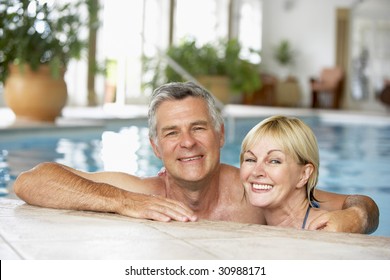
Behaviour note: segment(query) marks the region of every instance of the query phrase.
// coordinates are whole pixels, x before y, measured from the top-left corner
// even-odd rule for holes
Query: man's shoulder
[[[222,164],[221,163],[220,178],[220,182],[222,182],[221,186],[224,186],[228,188],[230,192],[234,192],[234,189],[240,188],[241,183],[240,182],[240,173],[238,168],[230,165]]]
[[[119,180],[113,185],[128,191],[146,194],[157,195],[164,195],[165,193],[164,180],[160,176],[146,177],[139,177],[128,174],[126,175],[119,184]]]
[[[240,182],[240,169],[234,166],[225,164],[221,164],[220,175],[220,179],[223,181],[228,180],[232,183],[236,184]]]
[[[227,172],[233,174],[239,174],[239,168],[234,166],[222,163],[221,166],[221,172]]]

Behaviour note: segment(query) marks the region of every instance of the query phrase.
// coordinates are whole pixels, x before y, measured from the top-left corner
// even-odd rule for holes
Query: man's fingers
[[[309,225],[308,229],[311,230],[322,230],[326,228],[328,221],[328,217],[327,219],[326,215],[321,215],[313,220]]]
[[[310,224],[308,228],[310,229],[308,230],[321,230],[331,232],[337,232],[341,230],[338,227],[338,223],[333,220],[334,216],[334,212],[327,212],[314,219]]]
[[[173,220],[185,222],[192,221],[196,221],[197,219],[192,210],[187,207],[183,204],[177,201],[158,196],[154,196],[141,194],[137,194],[127,201],[122,214],[137,218],[150,219],[160,221],[168,221]]]
[[[164,201],[168,203],[168,205],[164,205],[169,209],[167,209],[168,211],[170,210],[174,211],[171,213],[173,214],[176,212],[188,218],[188,221],[196,221],[197,219],[196,215],[194,215],[194,212],[188,207],[181,202],[170,199],[162,198],[160,198]]]
[[[155,197],[151,203],[152,203],[149,209],[150,210],[154,211],[167,216],[174,220],[186,222],[189,221],[196,221],[197,217],[193,214],[193,211],[179,202],[161,197]]]

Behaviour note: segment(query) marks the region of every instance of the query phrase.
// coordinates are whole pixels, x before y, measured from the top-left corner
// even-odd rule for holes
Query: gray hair
[[[165,84],[154,90],[152,94],[150,99],[148,115],[149,131],[149,138],[157,141],[157,127],[156,112],[158,108],[164,101],[177,100],[181,100],[189,97],[202,98],[206,102],[211,119],[215,130],[219,133],[224,122],[223,118],[221,113],[216,106],[215,101],[213,97],[207,90],[196,84],[192,82],[174,82]]]

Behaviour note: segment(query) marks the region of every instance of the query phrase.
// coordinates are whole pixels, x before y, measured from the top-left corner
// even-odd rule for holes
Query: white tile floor
[[[111,214],[47,209],[26,205],[11,194],[8,198],[0,198],[0,259],[5,260],[54,260],[59,259],[64,260],[101,260],[135,259],[162,260],[185,259],[189,260],[266,259],[270,260],[309,259],[331,260],[335,259],[368,260],[375,259],[390,260],[390,238],[355,234],[316,232],[304,231],[257,225],[204,221],[193,223],[162,223],[145,220],[138,220]],[[145,117],[146,107],[129,107],[116,113],[120,115],[114,115],[99,108],[87,111],[68,108],[64,113],[65,118],[60,119],[54,126],[73,124],[84,125],[79,119],[95,123],[101,119]],[[15,122],[7,109],[1,109],[0,114],[0,128],[14,133],[14,129],[24,129],[43,125],[37,124]],[[275,114],[279,111],[275,108],[247,108],[243,110],[238,106],[227,107],[229,114],[237,116],[244,113],[259,114]],[[390,115],[378,116],[373,115],[376,119],[388,124]],[[310,110],[299,109],[300,115],[304,111],[310,114]],[[284,114],[288,114],[288,110],[282,109]]]
[[[324,260],[390,260],[390,238],[353,234],[316,232],[289,229],[265,226],[223,222],[200,221],[193,223],[183,223],[177,222],[163,223],[145,220],[133,219],[113,214],[47,209],[26,205],[20,200],[0,198],[0,259],[5,260],[102,260],[138,260],[142,259],[151,260],[229,260],[254,260],[258,259],[271,260],[311,259]]]

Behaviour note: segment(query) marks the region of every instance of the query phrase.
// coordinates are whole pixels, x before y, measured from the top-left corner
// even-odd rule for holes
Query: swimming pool
[[[101,126],[57,128],[51,128],[26,131],[0,131],[0,189],[0,194],[12,197],[12,182],[21,171],[29,169],[38,163],[44,161],[54,161],[87,171],[113,170],[126,172],[140,176],[146,176],[155,175],[161,167],[161,163],[154,155],[148,141],[148,132],[146,119],[129,124],[119,123]],[[321,164],[318,188],[334,192],[367,195],[374,199],[380,208],[380,225],[374,235],[390,237],[390,123],[382,123],[360,122],[348,123],[316,116],[303,116],[301,117],[314,131],[319,141]],[[222,151],[221,161],[232,165],[239,166],[240,144],[246,132],[259,121],[262,117],[252,118],[245,117],[227,121],[226,126],[227,141]]]

